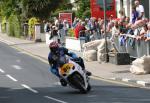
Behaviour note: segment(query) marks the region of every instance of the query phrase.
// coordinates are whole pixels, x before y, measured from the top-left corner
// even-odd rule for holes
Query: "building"
[[[119,14],[119,10],[122,10],[123,9],[125,13],[126,16],[130,17],[132,13],[131,14],[132,10],[132,5],[134,5],[134,1],[136,0],[116,0],[116,9],[117,17],[121,16]],[[144,7],[145,12],[145,16],[146,18],[150,18],[150,0],[140,0],[141,3]],[[70,1],[74,6],[73,5],[73,10],[77,10],[77,7],[76,2],[79,0],[70,0]]]
[[[116,8],[117,12],[117,16],[119,17],[119,10],[123,9],[125,13],[126,16],[130,17],[131,15],[132,5],[134,4],[134,0],[116,0],[116,6],[117,10]],[[150,18],[150,6],[149,8],[150,4],[150,0],[140,0],[141,3],[144,7],[145,12],[145,16],[146,18]]]

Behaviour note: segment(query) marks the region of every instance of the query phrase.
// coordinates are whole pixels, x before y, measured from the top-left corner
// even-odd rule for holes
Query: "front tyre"
[[[90,83],[88,83],[87,92],[91,91],[91,87]]]
[[[73,74],[71,77],[70,76],[68,80],[71,84],[72,85],[77,89],[79,89],[81,93],[87,93],[87,89],[85,89],[85,85],[83,77],[79,74],[77,73]]]

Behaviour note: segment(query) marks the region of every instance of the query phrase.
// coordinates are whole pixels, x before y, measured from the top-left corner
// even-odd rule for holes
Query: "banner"
[[[72,24],[72,13],[59,13],[59,19],[62,20],[67,20],[71,26]]]
[[[104,17],[104,13],[103,0],[90,0],[91,12],[91,17],[102,18]],[[115,18],[116,18],[116,1],[114,0],[106,0],[106,17],[114,16],[112,17]]]

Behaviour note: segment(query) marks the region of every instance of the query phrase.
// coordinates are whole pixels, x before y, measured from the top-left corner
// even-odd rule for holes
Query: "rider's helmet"
[[[58,51],[59,46],[58,42],[54,41],[50,43],[49,46],[50,51],[56,53],[57,49]]]

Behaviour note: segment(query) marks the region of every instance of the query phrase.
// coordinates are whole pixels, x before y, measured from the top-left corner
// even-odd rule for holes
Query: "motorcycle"
[[[77,89],[82,93],[86,93],[90,91],[91,89],[91,87],[89,81],[89,76],[87,76],[86,71],[82,69],[82,68],[79,64],[74,61],[70,59],[69,58],[68,62],[63,65],[59,68],[59,73],[60,75],[67,83],[68,84],[73,88]]]

